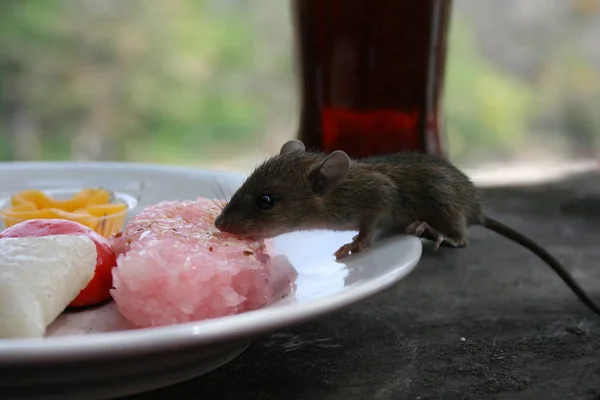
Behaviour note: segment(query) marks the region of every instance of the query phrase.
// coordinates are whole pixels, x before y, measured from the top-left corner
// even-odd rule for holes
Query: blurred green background
[[[295,135],[298,109],[289,3],[283,0],[0,0],[0,160],[121,160],[243,168],[254,165],[259,153],[275,152],[283,141]],[[452,158],[461,165],[475,165],[492,160],[508,161],[528,157],[594,158],[600,134],[600,0],[455,0],[450,36],[445,96],[449,149]]]

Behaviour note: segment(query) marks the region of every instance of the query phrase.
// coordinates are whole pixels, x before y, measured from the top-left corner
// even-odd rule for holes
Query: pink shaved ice
[[[241,240],[214,227],[214,221],[221,210],[213,200],[200,198],[194,201],[166,201],[147,207],[127,224],[123,232],[112,237],[110,243],[117,256],[117,267],[113,268],[113,288],[111,294],[123,316],[135,327],[147,327],[173,324],[231,315],[264,307],[279,299],[288,295],[294,290],[297,273],[289,263],[282,262],[280,257],[271,257],[266,241]]]

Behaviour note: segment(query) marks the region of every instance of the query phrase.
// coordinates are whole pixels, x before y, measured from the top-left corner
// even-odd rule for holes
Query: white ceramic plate
[[[89,311],[63,314],[49,327],[47,337],[41,340],[0,340],[0,397],[19,399],[107,399],[138,393],[181,382],[219,367],[241,354],[249,342],[258,336],[323,315],[366,298],[392,285],[407,275],[420,259],[422,247],[420,240],[414,237],[397,237],[377,242],[369,251],[350,257],[343,263],[334,261],[333,252],[351,239],[355,232],[337,233],[326,231],[296,233],[281,236],[275,240],[276,253],[285,254],[298,272],[296,292],[282,301],[264,309],[233,316],[204,321],[150,329],[130,330],[112,303]],[[139,203],[130,216],[146,206],[164,200],[194,199],[200,196],[215,197],[217,179],[229,196],[241,183],[245,176],[210,171],[123,163],[0,163],[0,199],[27,188],[57,189],[100,186],[135,196]]]

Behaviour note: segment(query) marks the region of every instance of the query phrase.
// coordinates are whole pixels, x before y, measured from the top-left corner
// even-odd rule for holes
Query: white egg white
[[[92,279],[95,271],[97,252],[94,242],[89,237],[72,235],[55,235],[43,237],[8,238],[0,239],[0,339],[21,338],[43,338],[47,327],[65,310],[68,305]]]

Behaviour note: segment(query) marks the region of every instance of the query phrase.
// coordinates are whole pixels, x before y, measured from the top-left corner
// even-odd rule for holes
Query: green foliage
[[[16,158],[59,159],[80,158],[178,162],[207,160],[219,148],[256,151],[255,143],[266,142],[297,118],[293,50],[288,2],[279,0],[261,0],[260,4],[231,0],[0,0],[0,160]],[[545,130],[544,140],[550,140],[553,129],[574,152],[590,151],[600,140],[600,73],[569,37],[549,47],[538,76],[527,81],[519,79],[515,73],[503,70],[481,53],[475,31],[468,22],[455,15],[450,31],[444,103],[451,157],[459,163],[470,162],[474,156],[509,155],[521,149],[533,130]],[[29,149],[20,153],[14,149],[17,142]]]
[[[559,49],[544,65],[537,83],[539,100],[536,109],[540,120],[549,125],[556,126],[558,131],[566,135],[568,140],[561,138],[555,132],[550,139],[559,142],[567,149],[563,149],[576,155],[593,156],[596,148],[600,145],[600,84],[600,73],[590,60],[570,47]]]
[[[77,135],[97,135],[103,142],[116,138],[118,145],[128,149],[128,157],[134,158],[147,147],[198,157],[208,145],[218,141],[248,140],[264,125],[266,116],[251,94],[244,93],[244,75],[251,75],[253,67],[251,26],[244,16],[234,12],[209,12],[209,2],[193,0],[151,0],[105,1],[98,10],[79,1],[28,0],[13,4],[0,18],[0,64],[16,65],[13,75],[1,74],[0,82],[24,82],[18,102],[29,110],[42,134],[47,149],[57,148],[50,143],[59,142],[57,132],[69,129]],[[69,152],[53,152],[58,158],[69,157]]]
[[[465,21],[455,20],[452,25],[449,37],[449,48],[445,92],[445,108],[451,157],[459,162],[465,161],[470,155],[487,151],[506,152],[519,147],[525,138],[527,125],[532,116],[531,107],[533,103],[532,88],[509,74],[500,71],[479,55],[475,36]]]

